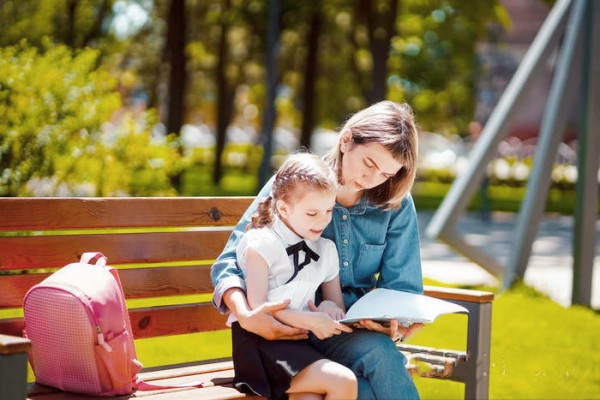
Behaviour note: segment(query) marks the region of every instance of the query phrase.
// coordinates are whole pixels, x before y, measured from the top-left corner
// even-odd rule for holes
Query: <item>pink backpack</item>
[[[30,361],[38,383],[58,388],[65,391],[104,396],[111,396],[132,393],[138,386],[137,374],[143,366],[137,361],[129,316],[117,270],[106,265],[106,258],[100,253],[83,253],[80,262],[67,265],[30,289],[24,299],[25,334],[32,342]]]

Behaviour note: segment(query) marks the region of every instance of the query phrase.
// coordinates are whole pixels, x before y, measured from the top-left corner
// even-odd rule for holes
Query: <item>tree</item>
[[[174,194],[167,177],[181,167],[171,143],[156,143],[151,136],[151,129],[156,120],[152,113],[144,113],[134,118],[126,114],[115,119],[115,114],[121,105],[119,94],[116,90],[116,80],[103,68],[97,66],[99,54],[97,50],[87,49],[73,52],[64,45],[53,46],[49,44],[44,52],[23,43],[0,49],[0,114],[4,116],[0,122],[0,196],[50,195],[85,195],[89,196]]]
[[[91,46],[102,48],[113,43],[116,39],[109,29],[113,16],[113,8],[114,0],[71,0],[55,1],[21,0],[0,2],[0,46],[13,45],[24,39],[36,47],[43,47],[43,38],[49,38],[55,43],[63,43],[72,48],[82,48]]]

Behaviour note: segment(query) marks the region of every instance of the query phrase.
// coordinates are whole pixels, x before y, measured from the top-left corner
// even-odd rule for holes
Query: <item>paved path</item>
[[[568,216],[546,216],[540,225],[539,231],[533,246],[533,250],[525,276],[525,282],[564,306],[571,305],[572,277],[572,256],[573,218]],[[498,280],[476,264],[470,261],[440,241],[425,237],[424,232],[434,212],[418,211],[422,245],[423,272],[425,277],[448,283],[471,285],[486,284],[499,285]],[[457,228],[469,243],[482,249],[495,258],[501,265],[505,265],[511,250],[516,214],[508,213],[494,213],[488,222],[483,221],[476,212],[462,217]],[[596,254],[594,265],[592,292],[592,307],[600,310],[600,234],[600,221],[597,221]]]

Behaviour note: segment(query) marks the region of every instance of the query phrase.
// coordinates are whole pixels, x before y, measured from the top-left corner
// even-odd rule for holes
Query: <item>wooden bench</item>
[[[163,302],[181,295],[213,293],[209,274],[211,263],[220,253],[231,231],[251,201],[251,197],[215,198],[0,198],[0,399],[42,398],[48,400],[82,398],[75,395],[27,382],[27,352],[31,343],[20,336],[25,323],[19,313],[23,298],[28,289],[62,266],[78,260],[84,251],[100,251],[108,257],[109,264],[119,268],[127,299],[161,299],[161,305],[141,308],[129,307],[135,339],[146,338],[226,329],[225,318],[210,304],[210,295],[204,303],[170,304]],[[428,287],[427,294],[459,303],[469,309],[466,351],[439,350],[407,345],[398,346],[411,360],[410,368],[417,374],[465,382],[465,398],[488,398],[491,313],[493,293]],[[178,389],[136,393],[122,398],[144,396],[150,399],[226,399],[244,397],[231,386],[233,373],[231,360],[218,359],[152,368],[143,371],[141,377],[151,383],[166,384],[201,380],[205,382],[204,388]],[[425,371],[416,367],[419,360],[432,366]]]

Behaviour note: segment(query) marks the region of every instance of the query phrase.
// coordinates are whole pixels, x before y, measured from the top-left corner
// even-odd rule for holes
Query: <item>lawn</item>
[[[600,399],[600,342],[597,337],[600,332],[600,318],[595,311],[577,306],[565,308],[527,287],[521,286],[497,295],[493,308],[490,385],[490,399]],[[200,359],[226,357],[231,351],[229,331],[218,331],[209,333],[180,336],[167,338],[138,340],[136,344],[139,358],[148,367],[169,362],[185,362]],[[408,343],[457,349],[465,348],[466,317],[461,315],[448,315],[441,317],[410,339]],[[423,399],[463,399],[463,384],[431,379],[416,379],[417,385]]]

